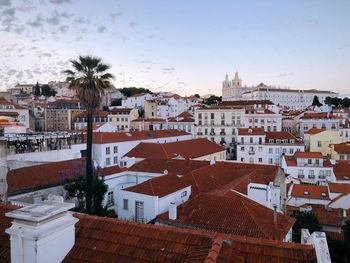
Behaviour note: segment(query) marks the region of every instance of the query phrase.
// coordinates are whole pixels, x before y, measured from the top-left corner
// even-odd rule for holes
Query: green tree
[[[314,213],[301,211],[295,210],[297,211],[293,211],[292,218],[293,216],[296,220],[296,221],[293,227],[293,241],[299,243],[301,242],[301,230],[302,228],[310,230],[309,231],[311,235],[314,231],[318,231],[322,229],[321,228],[318,220]]]
[[[334,105],[336,107],[340,106],[342,102],[342,99],[340,98],[335,97],[331,98],[331,102],[333,106]]]
[[[135,95],[135,94],[146,93],[152,94],[152,92],[148,89],[143,88],[129,87],[125,87],[121,89],[120,90],[120,91],[124,96],[129,97]]]
[[[103,202],[106,192],[107,194],[108,187],[105,183],[103,178],[101,177],[95,171],[92,178],[92,210],[91,214],[102,216],[106,216],[113,215],[113,211],[108,211],[107,205],[103,206]],[[67,192],[67,197],[72,198],[76,197],[78,202],[78,206],[74,210],[82,213],[86,213],[86,196],[87,182],[85,176],[79,176],[79,177],[67,181],[65,185],[65,189]]]
[[[324,101],[324,103],[328,105],[329,106],[333,105],[332,104],[332,98],[329,96],[327,96]]]
[[[36,96],[40,96],[40,86],[38,82],[37,82],[35,86],[33,88],[35,97]]]
[[[319,102],[319,100],[318,96],[315,95],[313,99],[312,106],[318,106],[318,107],[322,106],[322,103]]]
[[[350,107],[350,99],[348,97],[344,97],[346,98],[343,98],[341,103],[343,107],[348,107],[346,108]]]
[[[200,95],[198,94],[193,95],[198,98],[200,98]]]
[[[86,210],[88,214],[92,213],[92,143],[93,129],[92,131],[93,114],[94,110],[98,108],[101,102],[101,98],[104,94],[106,90],[110,89],[112,86],[111,82],[114,77],[112,74],[107,72],[110,68],[110,66],[102,62],[102,59],[98,57],[88,56],[79,56],[78,60],[70,60],[73,70],[66,70],[63,72],[67,75],[66,82],[69,83],[69,87],[76,91],[79,98],[87,109],[87,151],[86,174]]]
[[[122,104],[122,99],[120,98],[118,99],[116,99],[112,100],[110,106],[121,106]]]
[[[41,86],[41,95],[48,96],[55,96],[57,92],[48,85],[46,84],[45,84]]]
[[[205,104],[210,105],[215,104],[221,101],[221,97],[220,97],[213,95],[211,96],[204,101]]]

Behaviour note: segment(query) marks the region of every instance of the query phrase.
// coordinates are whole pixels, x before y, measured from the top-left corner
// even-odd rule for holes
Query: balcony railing
[[[255,153],[255,151],[253,150],[249,150],[248,153],[250,155],[254,155]]]
[[[216,135],[216,133],[214,132],[210,132],[210,135]]]
[[[220,132],[220,135],[226,135],[226,132]]]
[[[197,135],[203,135],[203,132],[197,132]]]
[[[304,175],[302,174],[298,174],[298,178],[304,178]]]

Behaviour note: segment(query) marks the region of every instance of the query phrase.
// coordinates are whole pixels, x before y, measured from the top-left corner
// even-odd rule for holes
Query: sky
[[[111,65],[111,71],[115,76],[114,84],[118,88],[126,86],[144,87],[156,91],[171,91],[182,95],[201,94],[212,94],[221,95],[222,81],[227,73],[231,79],[237,69],[244,85],[257,85],[262,82],[266,84],[297,89],[315,89],[336,91],[342,94],[350,92],[350,1],[346,0],[291,0],[241,0],[127,0],[123,1],[113,0],[0,0],[0,89],[4,90],[18,83],[43,83],[53,80],[61,81],[65,78],[61,71],[70,68],[69,59],[76,59],[80,55],[92,55],[101,57],[104,62]]]

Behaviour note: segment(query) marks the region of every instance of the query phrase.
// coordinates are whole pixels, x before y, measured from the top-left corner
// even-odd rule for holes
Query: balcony
[[[197,132],[197,135],[203,135],[203,132]]]
[[[226,135],[226,132],[220,132],[220,135]]]
[[[216,135],[216,133],[214,132],[210,132],[210,135]]]
[[[250,155],[254,155],[255,153],[255,151],[253,150],[249,150],[248,153]]]
[[[302,174],[298,174],[298,178],[304,178],[304,175]]]

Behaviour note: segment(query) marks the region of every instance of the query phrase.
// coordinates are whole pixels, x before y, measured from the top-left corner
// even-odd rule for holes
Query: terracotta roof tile
[[[130,108],[113,108],[110,112],[110,114],[114,115],[123,114],[128,114],[134,109]]]
[[[6,111],[0,111],[0,116],[13,116],[11,117],[15,116],[19,116],[20,115],[16,112]]]
[[[294,224],[295,220],[280,213],[277,214],[277,222],[273,223],[273,217],[274,211],[251,200],[234,191],[229,191],[224,196],[211,194],[200,194],[181,205],[177,209],[177,220],[168,220],[168,212],[159,216],[162,223],[177,226],[184,226],[188,228],[192,228],[237,235],[268,239],[283,240]]]
[[[193,170],[206,166],[210,165],[209,161],[184,160],[171,159],[167,160],[161,159],[145,159],[131,166],[128,170],[132,171],[136,171],[154,173],[163,173],[166,169],[169,173],[173,173],[178,175],[182,175]]]
[[[11,194],[15,194],[28,191],[32,191],[35,189],[39,189],[45,187],[57,185],[64,183],[68,179],[83,175],[85,174],[85,159],[81,158],[72,160],[57,162],[21,168],[9,171],[7,175],[8,191]]]
[[[153,196],[163,197],[169,194],[180,190],[189,186],[190,184],[182,180],[180,176],[173,174],[168,174],[166,175],[158,176],[139,184],[123,189],[123,191],[135,192],[136,193]]]
[[[0,203],[0,261],[3,262],[10,262],[10,239],[7,233],[5,233],[5,229],[9,228],[11,226],[12,218],[5,217],[5,213],[9,212],[18,208],[18,207],[10,205],[7,205]]]
[[[117,165],[114,166],[106,167],[98,169],[99,175],[104,176],[106,176],[122,172],[128,170],[125,168],[121,168]]]
[[[143,140],[161,138],[181,136],[185,135],[189,135],[189,133],[183,131],[175,130],[157,130],[155,131],[138,131],[130,133],[112,132],[102,132],[94,133],[93,136],[93,143],[96,144],[102,144],[111,143],[124,142],[138,140]]]
[[[334,145],[334,151],[335,151],[339,154],[350,154],[350,143],[348,142],[343,142],[345,143],[335,144]]]
[[[180,156],[186,159],[191,159],[212,154],[219,152],[225,151],[225,148],[204,138],[196,139],[181,141],[166,143],[141,143],[125,154],[125,156],[139,158],[145,158],[152,159],[150,158],[163,159],[171,159]]]
[[[298,198],[315,199],[330,200],[330,199],[327,186],[314,185],[300,184],[293,184],[292,187],[291,196],[294,197]]]
[[[131,121],[132,122],[151,122],[149,123],[158,122],[162,122],[162,123],[166,122],[166,120],[161,118],[139,118]]]
[[[316,262],[315,252],[311,245],[306,245],[238,236],[234,235],[220,235],[216,233],[189,229],[181,229],[158,226],[122,221],[110,218],[105,218],[80,214],[74,214],[79,220],[76,226],[75,244],[65,258],[63,262],[127,262],[204,262],[208,255],[212,256],[214,251],[219,253],[216,262],[278,262],[282,263],[293,262]],[[0,224],[1,230],[0,237],[4,238],[0,243],[0,257],[2,262],[10,262],[9,237],[5,234],[4,230],[9,227],[12,220],[2,215],[9,210],[0,204]],[[221,249],[218,245],[221,236],[223,240]]]
[[[321,152],[297,152],[293,155],[297,158],[319,158],[323,159],[323,156]]]
[[[349,194],[350,192],[350,184],[346,183],[328,183],[329,191],[332,193],[338,193]]]
[[[267,142],[271,139],[275,140],[277,139],[286,140],[284,139],[291,140],[295,140],[295,144],[296,142],[297,144],[298,140],[294,135],[289,132],[266,132],[266,142]]]
[[[320,112],[315,112],[311,113],[306,113],[300,118],[303,119],[338,119],[338,117],[330,113]]]
[[[324,131],[326,131],[326,129],[316,128],[312,128],[310,129],[304,133],[312,135],[320,133]]]

